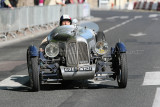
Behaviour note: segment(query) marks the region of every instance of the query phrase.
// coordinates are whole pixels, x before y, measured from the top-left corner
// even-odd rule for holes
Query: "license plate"
[[[85,66],[81,67],[77,67],[79,68],[75,67],[64,67],[64,71],[67,72],[71,72],[84,71],[92,71],[92,67],[90,66]]]

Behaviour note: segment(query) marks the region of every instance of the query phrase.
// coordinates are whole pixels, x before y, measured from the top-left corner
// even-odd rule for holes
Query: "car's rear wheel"
[[[32,70],[30,78],[31,78],[31,84],[30,82],[32,90],[33,91],[39,91],[40,89],[40,85],[39,76],[39,72],[38,61],[38,57],[32,57],[31,60],[31,68]]]
[[[118,62],[119,62],[118,66],[117,79],[118,84],[119,88],[126,88],[127,84],[128,75],[127,60],[126,53],[120,53],[118,57]]]
[[[97,42],[100,41],[105,41],[105,34],[101,31],[99,31],[96,36],[96,40]]]

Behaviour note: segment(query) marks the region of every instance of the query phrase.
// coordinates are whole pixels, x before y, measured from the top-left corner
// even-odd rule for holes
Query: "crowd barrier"
[[[80,19],[91,16],[90,15],[90,9],[89,4],[85,3],[86,4],[71,4],[64,6],[57,5],[47,6],[41,6],[25,7],[10,9],[6,8],[2,9],[0,9],[0,37],[5,39],[6,41],[7,39],[7,35],[10,34],[14,37],[16,37],[16,35],[15,31],[19,31],[24,33],[25,35],[25,29],[29,29],[33,33],[35,28],[38,29],[41,27],[45,27],[52,26],[59,21],[60,16],[63,14],[69,14],[72,19],[75,18]]]
[[[139,10],[137,9],[142,10],[147,10],[160,11],[160,2],[148,2],[146,1],[142,2],[144,1],[141,1],[137,2],[131,2],[127,3],[126,7],[127,5],[126,9],[128,10],[132,10],[136,9]]]

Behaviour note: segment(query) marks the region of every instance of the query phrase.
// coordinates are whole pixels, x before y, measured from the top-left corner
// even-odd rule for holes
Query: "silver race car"
[[[33,91],[39,91],[42,84],[57,83],[61,83],[62,81],[73,80],[83,80],[94,79],[95,81],[102,80],[102,81],[108,78],[112,78],[113,80],[117,80],[119,88],[126,88],[127,84],[128,71],[127,66],[126,48],[123,42],[118,42],[116,43],[114,48],[109,49],[105,36],[103,32],[99,31],[99,27],[95,23],[87,22],[83,22],[85,23],[70,25],[66,25],[55,28],[51,32],[47,37],[48,41],[40,45],[44,50],[42,53],[36,46],[32,45],[28,47],[27,52],[27,61],[28,71],[30,79],[30,86]],[[112,69],[108,72],[106,69],[108,65]]]

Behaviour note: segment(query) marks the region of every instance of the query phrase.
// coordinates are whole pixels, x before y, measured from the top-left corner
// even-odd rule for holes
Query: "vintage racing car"
[[[126,88],[127,84],[128,71],[127,66],[126,48],[123,42],[118,42],[116,43],[114,48],[109,49],[105,36],[103,32],[99,31],[98,25],[90,22],[86,22],[81,24],[68,25],[60,26],[52,30],[48,37],[48,41],[43,44],[44,52],[39,51],[39,48],[33,45],[29,46],[27,50],[27,61],[28,71],[30,79],[30,86],[33,91],[39,91],[42,84],[49,83],[60,83],[67,80],[86,80],[91,79],[100,80],[98,79],[104,80],[104,75],[102,78],[102,74],[107,74],[110,78],[117,79],[119,89],[120,88]],[[109,73],[106,69],[107,66],[110,66],[111,70]]]

